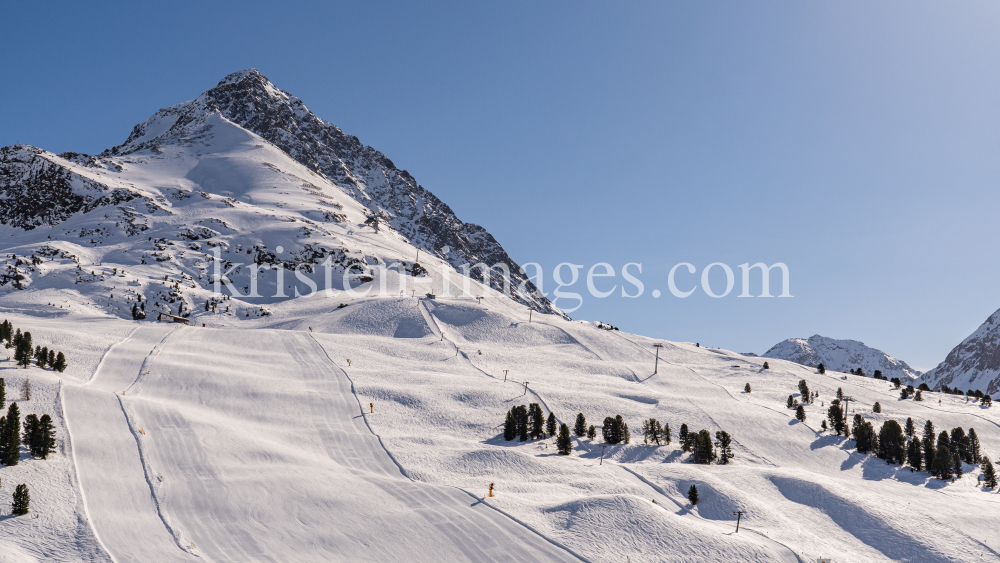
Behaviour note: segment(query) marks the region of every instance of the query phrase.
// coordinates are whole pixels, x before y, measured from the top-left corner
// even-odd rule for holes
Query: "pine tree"
[[[908,444],[907,458],[910,466],[915,470],[919,471],[923,469],[922,458],[922,450],[920,441],[915,439],[911,439]]]
[[[43,459],[47,459],[48,455],[55,449],[55,430],[51,418],[48,414],[44,414],[41,418],[39,424],[39,440],[37,446],[37,453],[32,453]]]
[[[829,430],[828,429],[827,421],[824,419],[823,421],[822,419],[821,427],[823,431]]]
[[[965,460],[968,454],[968,440],[964,431],[960,426],[952,430],[950,437],[950,448],[953,454],[957,454],[962,460]]]
[[[557,450],[560,455],[570,455],[573,447],[568,426],[564,423],[560,425],[559,432],[559,436],[557,440]]]
[[[716,446],[718,449],[718,464],[728,464],[728,461],[734,457],[731,446],[732,438],[726,431],[717,431],[715,435],[716,437]]]
[[[523,405],[515,407],[515,419],[518,437],[520,441],[527,441],[529,437],[529,425],[528,420],[527,407]]]
[[[24,418],[23,427],[22,442],[27,446],[32,455],[36,455],[36,453],[39,448],[41,440],[40,431],[40,421],[36,414],[29,414]]]
[[[686,423],[681,425],[678,438],[682,446],[683,451],[687,452],[691,452],[691,442],[689,439],[689,431]]]
[[[944,480],[952,478],[953,474],[953,457],[949,449],[946,444],[939,443],[933,457],[933,464],[931,472],[936,478]]]
[[[22,336],[15,348],[14,357],[16,364],[21,367],[26,367],[30,365],[32,357],[32,349],[30,341]],[[24,333],[29,336],[30,336],[30,333]]]
[[[845,426],[843,418],[844,414],[839,400],[831,401],[831,405],[828,409],[827,417],[830,423],[830,427],[835,431],[838,436],[844,434]]]
[[[802,405],[797,405],[796,411],[795,418],[801,422],[804,422],[806,419],[806,411]]]
[[[56,353],[54,350],[49,350],[47,362],[47,364],[55,369]]]
[[[504,424],[504,430],[503,434],[506,441],[512,441],[516,435],[517,427],[514,416],[514,410],[513,408],[507,412],[506,418]]]
[[[530,425],[529,434],[531,439],[540,439],[544,437],[544,430],[545,420],[543,412],[539,404],[537,403],[531,403],[528,408],[529,421]]]
[[[613,444],[618,442],[615,441],[614,428],[614,424],[615,420],[611,417],[606,417],[603,422],[602,431],[602,435],[603,439],[606,443]]]
[[[826,370],[825,367],[823,363],[820,363],[817,367],[817,369],[818,373],[823,374],[825,374]]]
[[[963,475],[963,462],[959,453],[953,453],[953,462],[955,477],[960,479]]]
[[[766,360],[763,365],[763,369],[765,369],[765,370],[769,369],[769,364]]]
[[[789,395],[786,402],[786,408],[790,409],[794,408],[796,404],[796,400],[795,400],[793,395]]]
[[[952,444],[951,444],[949,435],[947,431],[942,431],[938,437],[938,446],[943,445],[948,448],[950,453],[954,449]]]
[[[4,378],[0,378],[0,410],[5,406],[6,394],[6,387]]]
[[[922,390],[917,390],[914,396],[914,401],[923,401]]]
[[[981,463],[981,468],[983,477],[984,485],[989,488],[997,488],[997,478],[994,466],[988,456],[983,456]]]
[[[974,429],[975,428],[970,428],[967,438],[968,442],[967,451],[967,463],[976,464],[980,463],[982,458],[980,441]]]
[[[926,448],[929,442],[931,448],[936,449],[935,436],[935,430],[932,421],[928,420],[925,423],[923,430],[923,435],[924,447]]]
[[[881,413],[881,406],[879,402],[875,402],[873,406],[873,412],[877,413]]]
[[[64,355],[61,351],[57,353],[55,360],[52,363],[52,367],[59,372],[64,372],[67,366],[67,362]]]
[[[862,420],[855,422],[853,430],[858,453],[867,454],[877,450],[877,444],[878,442],[872,423]],[[860,418],[860,414],[855,416]]]
[[[712,440],[711,435],[708,430],[702,429],[697,434],[693,434],[694,438],[693,459],[694,463],[699,464],[711,464],[716,458],[716,454]]]
[[[17,486],[13,495],[12,510],[12,514],[16,516],[28,515],[30,502],[30,495],[27,487],[24,483]]]
[[[665,444],[669,445],[672,439],[671,436],[671,431],[669,423],[663,424],[662,433],[662,439]]]
[[[844,394],[842,388],[838,387],[838,389],[836,393],[836,399],[842,401],[844,398]]]
[[[587,436],[589,440],[593,441],[596,437],[596,429],[594,425],[590,425],[587,432]]]
[[[901,464],[905,461],[905,442],[901,426],[894,420],[887,420],[879,431],[877,456],[890,464],[898,463]]]
[[[546,421],[546,432],[550,437],[555,436],[557,429],[557,419],[551,411]]]
[[[9,406],[4,425],[4,435],[0,441],[0,463],[9,466],[17,465],[20,454],[20,434],[21,426],[19,409],[17,403],[13,402]]]
[[[798,382],[798,387],[802,401],[808,403],[811,395],[807,384],[806,380],[803,379]]]
[[[911,417],[908,417],[904,426],[904,432],[908,438],[913,439],[915,436],[916,431],[915,429],[915,425]]]
[[[656,445],[661,445],[662,434],[663,430],[662,425],[654,417],[643,421],[642,430],[645,444],[653,443]]]
[[[935,443],[933,439],[924,438],[921,442],[921,444],[924,454],[924,466],[926,470],[933,472],[934,468],[934,457],[936,453]]]
[[[576,418],[574,429],[574,434],[578,437],[582,437],[587,434],[588,427],[586,419],[583,413],[579,413]]]
[[[744,392],[747,393],[751,393],[751,387],[750,383],[746,383],[744,388]]]
[[[697,505],[699,498],[697,489],[695,485],[691,485],[688,491],[688,495],[687,496],[692,505]]]

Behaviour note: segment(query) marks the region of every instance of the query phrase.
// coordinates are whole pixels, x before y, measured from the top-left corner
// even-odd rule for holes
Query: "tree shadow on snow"
[[[844,442],[846,442],[847,438],[843,436],[839,436],[830,434],[820,436],[810,444],[810,450],[815,450],[826,447],[835,446],[843,447]]]

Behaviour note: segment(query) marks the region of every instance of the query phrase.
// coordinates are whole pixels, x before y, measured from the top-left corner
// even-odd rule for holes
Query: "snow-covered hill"
[[[821,363],[829,370],[844,372],[861,368],[865,374],[871,377],[875,370],[880,370],[886,378],[899,377],[904,383],[922,375],[919,371],[913,369],[904,362],[893,357],[880,350],[868,346],[861,342],[850,340],[841,340],[815,335],[807,339],[797,338],[788,339],[777,344],[762,355],[766,358],[783,359],[807,366],[814,367]]]
[[[921,381],[938,390],[944,385],[964,391],[969,390],[979,390],[995,396],[1000,392],[1000,309],[991,315],[980,327],[951,351],[943,362],[922,376]]]

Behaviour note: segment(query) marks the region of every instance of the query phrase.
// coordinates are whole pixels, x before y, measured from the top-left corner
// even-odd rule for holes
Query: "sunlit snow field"
[[[0,561],[390,561],[811,561],[824,556],[839,561],[997,561],[994,525],[1000,498],[977,485],[978,468],[952,484],[854,452],[850,441],[819,429],[829,401],[840,386],[851,399],[849,417],[860,412],[878,428],[883,420],[913,418],[919,429],[929,417],[939,430],[975,427],[987,456],[998,457],[1000,436],[994,411],[956,397],[927,392],[924,403],[902,400],[887,382],[816,370],[783,361],[744,357],[727,351],[665,341],[654,376],[654,340],[536,313],[505,300],[382,298],[348,300],[317,297],[277,304],[271,317],[238,321],[226,316],[202,315],[189,327],[71,312],[25,315],[25,292],[5,296],[6,317],[38,342],[65,351],[71,366],[64,374],[3,364],[9,400],[17,400],[21,378],[30,377],[35,391],[30,401],[18,401],[22,413],[53,414],[58,433],[57,453],[44,461],[23,456],[20,465],[0,468]],[[501,434],[504,416],[511,406],[535,402],[571,426],[580,411],[598,428],[605,417],[621,414],[631,427],[631,444],[614,446],[575,437],[572,456],[556,455],[554,439],[506,442]],[[692,465],[676,441],[681,423],[694,430],[725,430],[734,436],[735,459],[728,465]],[[821,396],[801,424],[784,403],[802,378]],[[666,447],[642,444],[641,421],[650,416],[669,424],[675,441]],[[22,481],[32,490],[32,515],[9,517],[10,493]],[[692,508],[685,493],[696,484],[702,500]],[[738,535],[733,511],[744,511]],[[870,412],[877,400],[883,413]]]

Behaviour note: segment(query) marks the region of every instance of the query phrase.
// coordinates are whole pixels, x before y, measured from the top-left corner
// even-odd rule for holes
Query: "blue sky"
[[[50,150],[95,153],[125,140],[132,127],[162,107],[191,99],[234,70],[255,66],[280,87],[302,98],[314,112],[383,152],[451,206],[461,219],[486,226],[518,262],[539,262],[550,272],[559,262],[613,264],[619,287],[624,263],[642,262],[643,297],[588,299],[573,317],[609,322],[631,332],[760,353],[784,338],[816,334],[861,340],[927,370],[1000,306],[999,159],[1000,5],[993,3],[869,2],[429,3],[238,2],[178,2],[165,4],[24,3],[4,9],[0,145],[27,143]],[[737,273],[734,293],[715,300],[700,290],[682,300],[667,292],[667,272],[680,261],[695,264],[698,274],[677,279],[694,285],[707,264],[725,262]],[[791,298],[740,298],[739,263],[785,262],[791,270]],[[721,268],[711,277],[718,293],[726,283]]]

